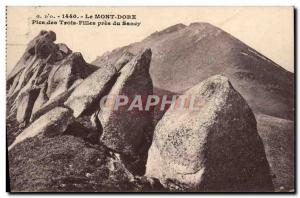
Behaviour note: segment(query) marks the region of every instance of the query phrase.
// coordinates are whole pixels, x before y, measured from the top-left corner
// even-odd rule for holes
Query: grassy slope
[[[273,181],[276,191],[289,191],[294,189],[294,129],[294,125],[293,121],[278,118],[260,114],[261,115],[256,115],[258,130],[259,133],[264,142],[265,150],[273,175]]]
[[[60,192],[69,191],[111,191],[126,190],[130,189],[130,185],[127,180],[126,173],[120,168],[115,168],[115,171],[109,171],[108,167],[110,154],[104,147],[88,144],[81,139],[70,136],[59,136],[54,138],[31,138],[18,145],[10,152],[8,157],[9,161],[10,181],[12,191],[56,191]]]

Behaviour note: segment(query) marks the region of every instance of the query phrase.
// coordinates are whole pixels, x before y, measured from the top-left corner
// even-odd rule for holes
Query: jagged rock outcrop
[[[48,57],[46,56],[50,54],[48,53],[46,54],[46,50],[40,48],[44,48],[38,43],[43,43],[49,46],[44,47],[46,48],[55,48],[53,43],[56,39],[56,35],[54,32],[50,31],[46,31],[42,30],[34,39],[30,41],[23,55],[11,72],[8,77],[8,81],[11,82],[16,75],[26,67],[28,66],[31,61],[35,58],[35,55],[39,57]],[[43,52],[45,53],[41,56],[39,55]]]
[[[99,100],[111,87],[115,80],[117,76],[117,73],[115,68],[111,65],[104,65],[101,67],[82,82],[73,92],[65,103],[65,105],[71,108],[75,117],[79,117],[83,112],[87,110],[96,103],[100,101]]]
[[[56,39],[56,35],[53,31],[46,32],[48,31],[41,31],[28,45],[23,55],[11,72],[8,76],[7,80],[8,90],[8,96],[13,95],[26,85],[31,78],[34,73],[38,70],[43,69],[46,63],[51,63],[52,65],[55,61],[55,55],[58,50],[56,45],[54,42]]]
[[[8,103],[7,110],[8,118],[10,123],[14,123],[15,126],[8,129],[9,143],[18,135],[22,132],[22,128],[26,127],[32,122],[52,109],[59,106],[63,106],[63,104],[77,85],[90,74],[95,71],[98,67],[86,63],[81,54],[76,52],[74,54],[66,45],[61,43],[55,45],[56,35],[53,31],[41,31],[28,45],[23,55],[8,77],[7,82],[7,99]]]
[[[42,135],[50,137],[61,134],[66,130],[68,126],[73,120],[73,118],[72,111],[69,109],[61,107],[57,107],[42,116],[34,122],[19,135],[18,135],[13,143],[9,146],[8,150],[11,150],[14,146],[28,138],[37,136],[38,135]]]
[[[176,110],[169,109],[157,125],[155,129],[153,140],[148,156],[146,175],[159,178],[167,185],[169,180],[177,182],[181,189],[195,191],[273,191],[273,186],[269,166],[266,157],[263,144],[257,130],[255,117],[250,108],[240,94],[234,89],[229,81],[226,77],[220,75],[216,75],[191,88],[177,99],[180,100],[186,96],[196,96],[195,102],[197,109],[192,111],[186,108],[181,110]]]
[[[56,34],[51,31],[41,31],[39,35],[34,38],[28,45],[23,56],[14,68],[8,77],[8,99],[14,98],[15,102],[21,100],[23,96],[31,92],[32,89],[41,89],[36,106],[34,104],[37,97],[31,98],[30,103],[31,104],[29,112],[35,112],[46,102],[69,90],[70,87],[77,81],[86,77],[97,69],[95,66],[87,64],[80,53],[74,53],[64,44],[55,44]],[[18,120],[25,120],[20,115]],[[25,117],[30,117],[30,114]]]
[[[130,102],[116,109],[115,105],[107,105],[99,114],[99,118],[103,129],[100,141],[108,147],[130,158],[125,161],[136,161],[137,164],[142,163],[141,161],[145,160],[147,155],[147,150],[151,142],[153,127],[152,125],[153,115],[151,111],[144,111],[135,107],[130,109],[131,104],[137,99],[136,96],[140,96],[140,103],[142,99],[153,93],[153,88],[152,81],[149,74],[149,67],[151,60],[151,56],[152,54],[150,48],[143,51],[124,66],[120,71],[120,75],[111,89],[107,97],[107,102],[111,102],[109,99],[115,96],[123,96],[128,97]],[[138,172],[143,174],[143,170],[139,170],[138,165],[134,165],[128,168],[136,173]]]

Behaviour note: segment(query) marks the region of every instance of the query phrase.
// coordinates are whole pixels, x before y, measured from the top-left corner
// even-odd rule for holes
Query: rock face
[[[210,78],[193,87],[177,99],[179,100],[186,96],[195,95],[198,109],[192,111],[189,109],[176,110],[169,109],[157,125],[154,133],[153,142],[149,151],[147,164],[146,175],[159,178],[167,185],[169,180],[178,182],[181,187],[186,190],[197,191],[272,191],[273,187],[269,167],[264,150],[263,143],[257,132],[255,117],[248,105],[238,92],[234,89],[228,79],[222,75],[218,75]]]
[[[116,69],[111,65],[106,65],[108,66],[103,66],[101,67],[82,82],[74,91],[65,103],[66,106],[70,107],[73,111],[74,116],[77,117],[79,116],[96,102],[98,102],[105,92],[111,88],[112,84],[117,76]]]
[[[92,72],[89,67],[86,66],[87,64],[80,53],[72,53],[63,60],[61,62],[59,65],[53,67],[49,74],[48,80],[48,84],[47,95],[50,99],[54,98],[58,95],[67,91],[72,85],[76,80],[85,78]]]
[[[50,99],[54,98],[62,93],[66,92],[75,82],[86,77],[97,69],[97,67],[87,64],[80,53],[74,53],[64,44],[56,44],[54,43],[56,36],[54,32],[41,31],[39,35],[32,40],[28,45],[26,50],[23,56],[14,68],[8,77],[8,97],[9,99],[16,95],[15,101],[19,100],[21,95],[32,92],[29,90],[41,88],[44,90],[40,94],[38,102],[35,106],[35,111]],[[30,103],[34,104],[37,97],[31,99]]]
[[[38,109],[33,109],[36,111],[33,111],[31,116],[30,121],[31,122],[35,120],[52,109],[59,106],[64,106],[64,104],[63,104],[74,90],[78,84],[80,84],[81,81],[77,82],[77,80],[68,90],[60,94],[55,97],[48,100],[41,106]],[[36,103],[39,102],[39,97],[35,103],[36,106]],[[35,105],[34,107],[35,108]]]
[[[26,127],[32,122],[55,107],[62,106],[65,101],[77,85],[90,74],[95,71],[98,67],[86,63],[81,54],[79,53],[74,53],[64,44],[58,43],[60,44],[53,43],[56,39],[56,34],[51,31],[41,31],[28,45],[22,57],[7,78],[7,113],[8,115],[7,122],[13,123],[14,127],[8,128],[9,143],[23,130],[19,129]]]
[[[8,88],[11,90],[9,91],[12,95],[16,90],[16,86],[10,86],[12,83],[16,85],[21,84],[23,83],[21,82],[17,82],[16,80],[16,76],[20,76],[19,74],[36,60],[36,58],[45,59],[51,54],[51,50],[47,50],[47,49],[51,49],[55,51],[56,48],[54,43],[52,43],[56,40],[56,36],[54,32],[50,31],[49,32],[45,31],[41,31],[28,45],[23,55],[11,72],[8,77]],[[19,80],[25,80],[19,78]]]
[[[132,102],[115,109],[115,105],[107,105],[106,109],[101,111],[99,115],[99,119],[102,125],[103,130],[100,141],[108,147],[118,152],[131,157],[144,158],[144,161],[152,136],[153,127],[152,124],[153,116],[151,111],[144,111],[136,108],[129,109]],[[153,87],[149,72],[149,67],[151,59],[151,49],[146,49],[134,58],[121,69],[121,73],[108,95],[108,99],[117,96],[124,96],[128,97],[130,101],[133,101],[136,96],[141,96],[140,100],[142,103],[142,97],[152,95]],[[131,170],[134,171],[140,171],[136,170]]]
[[[135,56],[131,53],[126,51],[121,57],[121,58],[117,60],[115,64],[115,69],[116,67],[117,71],[120,71],[131,59]]]
[[[34,103],[34,106],[32,107],[31,118],[35,113],[35,112],[39,110],[49,99],[46,92],[47,90],[47,83],[45,83],[41,88],[39,94]]]
[[[23,88],[27,85],[34,82],[43,71],[45,72],[45,70],[50,68],[45,65],[49,64],[53,65],[56,61],[56,53],[59,51],[57,46],[54,42],[56,39],[56,35],[53,31],[46,32],[48,31],[41,31],[28,45],[23,55],[11,72],[8,76],[7,82],[8,96],[12,96],[12,95],[17,93]]]
[[[73,121],[72,111],[69,109],[61,107],[57,107],[42,116],[34,122],[27,128],[18,136],[16,138],[12,145],[9,146],[8,150],[10,150],[17,144],[23,141],[28,138],[33,137],[34,137],[40,134],[51,137],[52,136],[56,135],[61,134],[66,130],[68,125]]]
[[[20,95],[17,102],[17,118],[16,118],[19,123],[23,122],[25,121],[26,123],[29,119],[30,118],[34,103],[39,93],[40,89],[32,89]]]

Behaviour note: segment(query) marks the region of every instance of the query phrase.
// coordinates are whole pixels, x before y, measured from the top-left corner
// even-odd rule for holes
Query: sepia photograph
[[[295,8],[291,6],[252,6],[178,7],[166,6],[162,7],[65,6],[6,6],[6,131],[7,191],[12,193],[37,192],[83,192],[178,193],[244,193],[249,192],[296,193],[295,141],[295,45]]]

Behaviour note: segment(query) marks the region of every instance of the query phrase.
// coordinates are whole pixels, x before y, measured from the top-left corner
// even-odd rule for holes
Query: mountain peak
[[[183,24],[177,24],[169,27],[161,31],[154,33],[140,42],[129,45],[113,51],[108,55],[99,58],[93,62],[96,66],[103,59],[108,57],[111,63],[120,58],[125,50],[135,55],[140,49],[147,48],[151,48],[153,54],[150,69],[150,73],[155,87],[161,89],[177,93],[181,93],[203,80],[213,75],[220,74],[226,75],[239,92],[243,94],[253,110],[262,113],[283,118],[292,119],[293,93],[291,88],[293,80],[292,75],[282,69],[271,61],[228,33],[217,27],[209,23],[203,22],[194,22],[187,26]],[[267,96],[269,98],[268,107],[262,103]],[[290,96],[281,100],[281,94]],[[277,104],[277,109],[272,108],[272,104]],[[254,82],[256,89],[251,89]],[[258,100],[257,95],[260,96]]]
[[[187,26],[181,23],[174,25],[164,29],[160,31],[157,31],[151,34],[149,37],[153,37],[160,36],[164,34],[167,34],[178,31],[187,27]]]
[[[190,23],[189,27],[200,27],[198,26],[202,27],[209,26],[214,27],[216,27],[211,24],[207,22],[193,22],[191,23]]]

